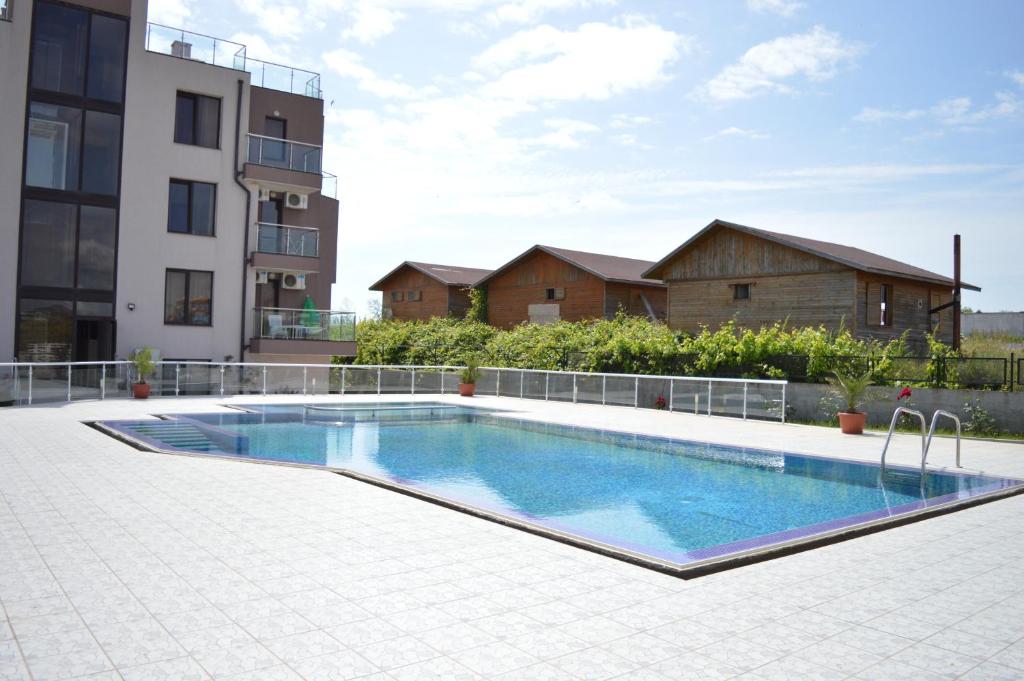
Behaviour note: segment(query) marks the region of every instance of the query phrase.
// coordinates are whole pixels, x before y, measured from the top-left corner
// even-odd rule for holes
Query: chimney
[[[191,50],[192,44],[190,43],[179,40],[175,40],[171,45],[171,55],[177,57],[187,59],[191,59]]]

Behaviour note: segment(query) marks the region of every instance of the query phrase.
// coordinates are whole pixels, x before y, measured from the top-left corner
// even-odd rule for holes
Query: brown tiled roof
[[[621,283],[639,284],[662,287],[666,285],[661,280],[644,278],[641,274],[652,265],[650,261],[564,249],[541,245],[535,245],[512,260],[492,272],[478,282],[482,284],[498,273],[510,268],[534,252],[539,250],[582,269],[605,281]]]
[[[915,280],[952,287],[954,282],[951,278],[932,272],[874,253],[850,246],[764,230],[716,219],[655,265],[644,271],[644,276],[658,276],[661,269],[688,247],[709,231],[717,227],[725,227],[773,241],[819,257],[840,263],[857,270]],[[966,289],[981,291],[978,287],[961,281],[961,286]]]
[[[405,261],[371,286],[368,290],[382,290],[384,282],[401,269],[405,267],[410,267],[427,275],[444,285],[455,286],[473,286],[481,279],[491,273],[491,270],[447,265]]]

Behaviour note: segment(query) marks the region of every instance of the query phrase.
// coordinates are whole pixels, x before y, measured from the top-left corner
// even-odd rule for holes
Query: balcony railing
[[[324,171],[322,174],[322,182],[321,195],[330,198],[337,198],[338,180],[337,176],[331,173]]]
[[[322,148],[318,146],[248,133],[248,162],[253,164],[321,175],[321,162]]]
[[[290,340],[333,341],[355,341],[356,315],[352,312],[282,308],[263,308],[255,308],[253,334],[254,338]]]
[[[257,252],[261,253],[309,257],[318,257],[319,230],[317,228],[292,226],[268,223],[258,223]]]
[[[146,50],[195,61],[251,73],[251,85],[322,99],[320,87],[320,75],[314,72],[247,57],[246,45],[154,23],[147,23]]]

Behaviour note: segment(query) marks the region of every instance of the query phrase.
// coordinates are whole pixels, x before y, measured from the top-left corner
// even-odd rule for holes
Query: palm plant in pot
[[[149,397],[150,393],[150,386],[146,381],[146,377],[152,374],[155,369],[155,364],[152,357],[154,351],[149,347],[145,347],[134,352],[129,358],[136,375],[137,379],[131,386],[133,396],[137,399],[145,399]]]
[[[858,410],[864,402],[867,390],[872,384],[872,376],[870,370],[860,375],[846,374],[836,371],[833,376],[828,378],[832,391],[842,402],[842,407],[838,414],[841,431],[845,434],[862,434],[866,420],[867,414]]]
[[[460,371],[459,378],[460,376],[459,391],[460,395],[464,397],[472,397],[475,392],[475,384],[479,379],[481,372],[479,359],[475,357],[469,357],[464,362],[465,366]]]

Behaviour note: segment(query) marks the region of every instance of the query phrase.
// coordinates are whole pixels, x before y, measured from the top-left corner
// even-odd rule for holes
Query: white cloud
[[[432,87],[418,88],[400,81],[392,80],[380,77],[370,68],[364,64],[361,56],[344,48],[339,48],[323,55],[322,60],[327,68],[344,77],[356,80],[360,89],[382,98],[391,99],[413,99],[434,94],[437,90]]]
[[[718,103],[747,99],[771,92],[788,92],[792,89],[784,81],[800,75],[812,81],[825,81],[835,76],[841,63],[853,61],[864,50],[860,44],[844,40],[838,33],[828,31],[823,26],[816,26],[810,32],[778,38],[752,47],[734,64],[727,67],[695,92],[699,97]]]
[[[633,128],[651,124],[654,120],[652,117],[643,115],[616,114],[611,117],[610,127],[619,129],[624,128]]]
[[[603,100],[626,91],[651,87],[670,79],[665,69],[688,48],[688,40],[682,36],[641,19],[625,18],[620,25],[598,23],[584,24],[574,31],[562,31],[547,25],[519,32],[493,45],[473,60],[478,70],[497,75],[496,79],[484,86],[483,93],[490,97],[526,100]]]
[[[787,0],[747,0],[747,7],[751,10],[760,13],[773,13],[781,16],[788,17],[792,16],[795,12],[806,5],[802,2]]]
[[[1018,85],[1024,88],[1024,72],[1020,71],[1010,71],[1005,74]]]
[[[191,7],[194,0],[149,0],[147,14],[148,21],[176,28],[183,28],[186,21],[191,15]]]
[[[391,9],[374,4],[368,0],[363,0],[355,5],[353,11],[353,24],[342,32],[343,38],[351,38],[365,44],[371,44],[394,31],[397,23],[406,16],[403,12]]]
[[[756,130],[739,128],[740,127],[731,126],[718,131],[718,132],[703,138],[703,141],[710,141],[722,138],[741,138],[755,140],[760,140],[767,139],[770,135]]]
[[[508,23],[521,24],[529,24],[537,22],[548,12],[578,8],[586,8],[599,4],[614,4],[614,0],[516,0],[512,2],[504,2],[488,14],[488,22],[495,25]]]
[[[258,26],[269,35],[279,38],[293,39],[298,37],[306,27],[306,18],[302,7],[290,3],[286,0],[235,0],[236,6],[243,11],[255,18]]]
[[[958,97],[942,100],[928,109],[885,110],[873,108],[865,108],[853,118],[857,121],[865,123],[878,123],[890,121],[907,121],[928,118],[941,125],[964,128],[970,128],[996,119],[1012,117],[1024,110],[1020,98],[1010,92],[996,92],[995,103],[984,107],[976,107],[970,97]]]
[[[545,127],[552,128],[552,132],[537,138],[534,142],[539,145],[548,146],[563,149],[577,149],[583,147],[585,143],[579,136],[596,133],[600,131],[599,127],[589,122],[571,119],[549,119],[544,121]]]

